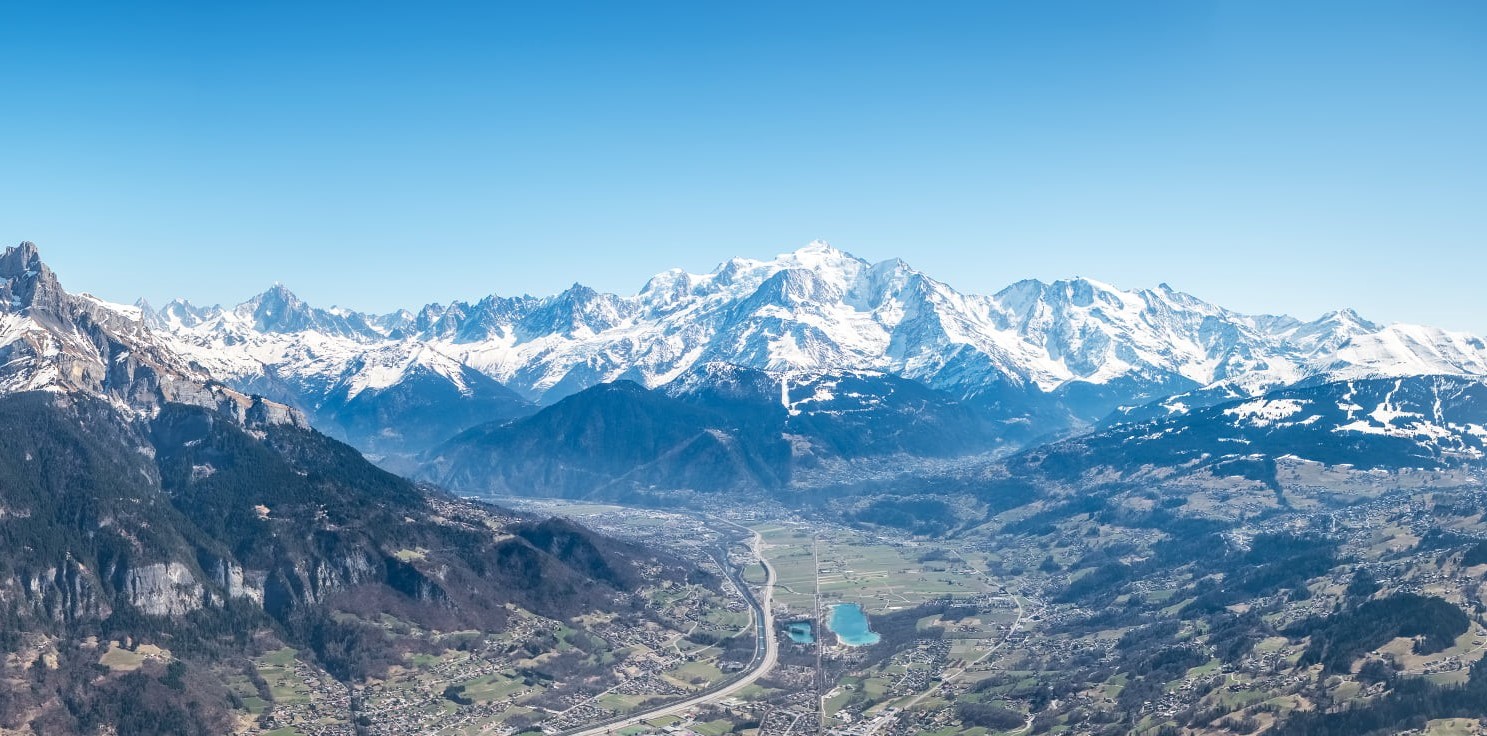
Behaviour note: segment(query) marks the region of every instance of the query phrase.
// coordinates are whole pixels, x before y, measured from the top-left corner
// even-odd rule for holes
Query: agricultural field
[[[162,661],[167,661],[172,658],[171,653],[157,646],[146,644],[137,646],[133,648],[127,648],[117,641],[111,641],[99,660],[99,664],[115,672],[127,672],[137,670],[146,662],[151,660]]]
[[[836,603],[857,603],[870,613],[903,609],[946,597],[967,598],[1000,591],[1000,587],[977,574],[975,568],[955,550],[926,543],[885,539],[866,532],[840,527],[791,523],[760,523],[751,527],[762,535],[765,555],[775,567],[778,577],[774,599],[790,614],[810,613],[815,607],[818,589],[822,607]]]

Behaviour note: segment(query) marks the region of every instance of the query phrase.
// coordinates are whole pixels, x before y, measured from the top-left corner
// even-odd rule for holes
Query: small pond
[[[789,636],[792,641],[803,644],[810,644],[814,642],[813,628],[810,622],[803,621],[799,622],[791,623],[788,627]]]

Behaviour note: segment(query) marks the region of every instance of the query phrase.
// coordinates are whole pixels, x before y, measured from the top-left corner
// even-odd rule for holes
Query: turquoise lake
[[[814,642],[812,626],[809,622],[797,622],[789,625],[788,630],[790,639],[796,643],[809,644]]]
[[[830,630],[835,633],[842,643],[849,646],[863,646],[879,643],[880,635],[872,631],[865,611],[858,604],[838,604],[833,606],[827,625]]]

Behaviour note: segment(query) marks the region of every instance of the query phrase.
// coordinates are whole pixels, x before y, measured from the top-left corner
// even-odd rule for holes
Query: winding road
[[[762,553],[762,538],[759,533],[730,521],[717,520],[752,534],[751,547],[766,572],[761,599],[756,599],[738,571],[730,568],[722,561],[725,574],[733,581],[754,611],[756,634],[756,650],[750,669],[738,677],[689,698],[640,713],[622,716],[583,729],[565,732],[560,736],[602,736],[649,720],[679,715],[692,708],[724,699],[754,683],[774,666],[778,657],[778,643],[773,624],[772,596],[777,574]]]

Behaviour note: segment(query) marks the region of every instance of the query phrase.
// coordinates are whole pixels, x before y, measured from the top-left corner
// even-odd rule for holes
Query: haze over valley
[[[1471,719],[1484,629],[1480,597],[1487,350],[1477,337],[1420,326],[1376,324],[1347,309],[1310,319],[1234,313],[1168,287],[1130,292],[1087,279],[1018,283],[992,296],[964,295],[899,261],[869,264],[819,241],[769,261],[728,260],[710,274],[661,273],[632,297],[575,287],[553,297],[490,298],[377,315],[307,305],[280,285],[236,307],[117,305],[67,291],[30,242],[0,255],[5,354],[0,409],[17,428],[6,446],[7,600],[11,682],[0,727],[84,731],[100,726],[208,733],[639,733],[664,727],[724,734],[994,732],[1002,731],[1319,733],[1410,719]],[[143,692],[142,710],[120,710],[116,687]]]

